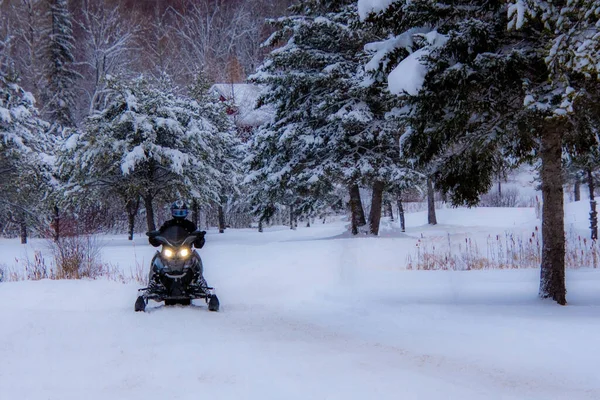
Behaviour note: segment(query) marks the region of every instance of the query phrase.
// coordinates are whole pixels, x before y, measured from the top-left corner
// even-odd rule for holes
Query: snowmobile
[[[219,311],[219,299],[214,293],[214,288],[206,286],[202,273],[202,260],[192,245],[198,237],[196,232],[190,234],[181,227],[177,226],[170,226],[162,234],[157,231],[146,232],[147,236],[151,237],[161,244],[162,249],[156,253],[152,260],[147,287],[139,289],[139,296],[135,303],[135,312],[144,311],[149,300],[160,302],[164,301],[167,306],[179,304],[184,305],[190,305],[193,299],[205,299],[209,311]]]

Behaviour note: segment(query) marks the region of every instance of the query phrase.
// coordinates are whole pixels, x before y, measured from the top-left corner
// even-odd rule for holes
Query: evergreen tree
[[[397,1],[383,12],[367,18],[373,30],[381,35],[390,34],[395,36],[385,41],[371,44],[367,47],[376,54],[368,65],[376,79],[387,79],[390,91],[398,95],[398,104],[405,107],[397,116],[405,125],[402,146],[406,155],[415,158],[426,174],[433,177],[438,189],[449,194],[454,204],[476,205],[480,193],[488,191],[503,162],[503,158],[510,155],[509,150],[522,154],[526,146],[514,118],[506,118],[521,109],[523,95],[520,72],[534,64],[524,57],[518,48],[500,55],[498,50],[510,42],[511,38],[506,35],[506,15],[501,2],[454,2],[447,4],[424,1]]]
[[[381,194],[386,184],[394,180],[403,179],[410,170],[402,166],[398,154],[398,138],[396,126],[384,118],[391,98],[383,93],[377,85],[365,86],[363,67],[366,55],[363,49],[367,36],[358,25],[355,2],[314,0],[303,2],[292,8],[292,16],[273,20],[277,30],[265,44],[273,46],[285,40],[285,45],[273,51],[252,79],[271,88],[262,96],[262,103],[272,104],[277,111],[274,120],[262,128],[253,139],[250,152],[251,181],[261,181],[260,201],[266,204],[281,203],[299,210],[314,210],[315,200],[330,193],[337,183],[351,189],[360,184],[372,185],[378,194],[370,230],[374,234],[378,234]],[[357,224],[353,224],[353,232],[357,233]],[[357,207],[353,207],[353,214],[357,215]]]
[[[7,220],[12,222],[19,226],[22,243],[26,243],[28,234],[27,227],[33,224],[39,225],[41,221],[40,214],[43,210],[41,206],[51,184],[51,178],[52,158],[47,153],[52,150],[52,139],[45,136],[48,125],[38,117],[34,97],[19,86],[15,75],[7,72],[0,65],[0,173],[2,177],[0,185],[0,214]]]
[[[585,99],[593,98],[597,102],[598,74],[600,70],[600,45],[598,41],[599,29],[600,3],[596,0],[569,0],[557,3],[545,1],[520,1],[510,3],[508,11],[510,29],[521,31],[537,38],[540,42],[535,51],[546,63],[549,74],[547,81],[537,85],[529,85],[525,105],[536,112],[544,115],[540,154],[542,161],[541,175],[544,204],[543,213],[544,217],[542,230],[544,241],[540,290],[540,296],[552,298],[561,304],[566,304],[564,219],[561,162],[563,150],[573,143],[586,143],[577,150],[584,154],[594,147],[598,140],[596,135],[586,136],[586,129],[575,129],[572,115],[585,116]]]
[[[243,158],[244,148],[240,142],[240,138],[236,136],[234,124],[227,114],[227,104],[221,101],[215,94],[210,92],[210,84],[205,74],[198,73],[189,89],[190,96],[196,101],[201,109],[200,113],[216,127],[224,145],[214,149],[216,159],[222,173],[221,188],[217,204],[219,225],[219,230],[222,234],[225,229],[225,214],[233,213],[239,207],[244,197],[241,192],[242,170],[241,166]],[[197,203],[201,203],[203,199],[193,199]],[[215,153],[220,149],[220,153]]]
[[[453,204],[476,205],[480,195],[489,190],[503,158],[511,157],[522,162],[538,149],[538,139],[541,135],[544,119],[543,114],[524,107],[528,87],[542,85],[549,75],[542,56],[534,49],[541,44],[538,36],[529,32],[507,31],[508,18],[506,4],[501,1],[462,1],[432,2],[424,0],[410,1],[398,0],[381,9],[374,9],[369,1],[360,1],[361,15],[380,36],[391,35],[388,40],[368,45],[375,55],[369,65],[377,79],[386,79],[391,92],[398,94],[400,103],[407,107],[401,117],[406,122],[406,131],[402,140],[404,152],[427,170],[442,192],[449,195]]]
[[[590,211],[590,221],[591,239],[596,240],[598,236],[596,203],[594,197],[598,171],[600,167],[600,145],[597,139],[600,132],[600,99],[598,95],[600,85],[590,82],[584,82],[585,92],[583,92],[574,99],[573,105],[576,112],[570,116],[573,134],[567,136],[566,146],[567,150],[564,163],[565,176],[575,182],[576,187],[582,183],[586,182],[589,191]],[[579,200],[576,192],[575,201]]]
[[[74,70],[74,40],[72,28],[72,20],[67,0],[47,0],[46,20],[47,26],[43,34],[46,40],[43,57],[45,65],[45,73],[46,79],[45,86],[42,90],[44,101],[44,110],[50,122],[57,124],[61,127],[75,127],[76,89],[76,82],[81,76]]]
[[[79,135],[73,135],[65,144],[61,160],[61,172],[71,176],[70,188],[89,188],[95,185],[107,190],[117,192],[124,200],[128,208],[138,197],[142,198],[146,211],[148,230],[155,230],[154,201],[159,198],[183,197],[201,202],[218,201],[226,181],[226,166],[231,164],[228,155],[232,144],[229,132],[217,124],[209,109],[190,99],[174,95],[172,83],[168,81],[152,83],[141,77],[130,82],[119,82],[113,79],[109,84],[110,93],[107,107],[87,118],[84,132]]]
[[[507,157],[523,162],[536,153],[542,160],[541,176],[544,199],[543,227],[544,245],[540,291],[541,297],[551,297],[561,304],[565,304],[564,270],[564,229],[562,199],[561,150],[564,144],[567,121],[564,116],[573,109],[572,97],[575,90],[564,84],[568,79],[558,66],[569,64],[559,49],[563,39],[554,41],[557,33],[568,26],[564,20],[557,30],[559,18],[552,19],[557,8],[548,3],[520,1],[508,6],[505,2],[434,2],[424,1],[395,1],[388,7],[377,9],[369,1],[361,1],[362,16],[371,22],[374,30],[394,35],[391,39],[370,46],[376,52],[373,63],[380,77],[387,77],[391,91],[405,96],[409,109],[406,120],[410,129],[404,138],[405,150],[420,162],[433,168],[436,181],[443,192],[450,192],[454,204],[475,204],[480,194],[488,190],[499,159]],[[524,26],[528,17],[534,17],[535,23]],[[417,78],[408,81],[401,78],[408,75]],[[587,35],[585,28],[580,35]]]

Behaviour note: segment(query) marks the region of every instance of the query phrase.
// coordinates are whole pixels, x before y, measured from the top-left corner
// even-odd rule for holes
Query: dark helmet
[[[175,218],[183,218],[187,217],[188,213],[188,208],[186,204],[181,200],[177,200],[172,204],[171,209],[172,216]]]

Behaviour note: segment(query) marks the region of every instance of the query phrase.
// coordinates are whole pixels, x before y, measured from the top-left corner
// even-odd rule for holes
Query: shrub
[[[56,279],[72,279],[89,278],[94,279],[104,275],[108,272],[108,267],[101,262],[101,247],[99,242],[95,236],[91,235],[74,236],[63,237],[56,241],[51,242],[50,246],[54,259],[56,267]]]
[[[515,207],[524,206],[523,202],[521,201],[519,191],[513,187],[509,187],[511,188],[506,188],[500,192],[493,190],[481,196],[479,206],[484,207]]]

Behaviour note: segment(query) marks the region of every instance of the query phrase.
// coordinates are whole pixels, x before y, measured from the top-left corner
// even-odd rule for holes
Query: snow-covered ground
[[[165,307],[150,301],[148,313],[133,313],[138,284],[109,281],[25,281],[0,283],[0,398],[13,399],[263,399],[600,399],[600,340],[600,271],[587,268],[567,271],[568,307],[537,299],[538,269],[469,271],[407,271],[404,266],[418,239],[468,234],[477,239],[509,230],[527,235],[539,223],[533,209],[439,209],[437,227],[424,226],[424,213],[407,214],[408,232],[404,234],[387,221],[380,238],[348,238],[342,221],[298,229],[270,228],[263,235],[251,230],[230,230],[221,235],[210,230],[202,253],[208,282],[217,288],[222,307],[220,313],[209,313],[201,302],[192,307]],[[131,243],[121,237],[103,237],[103,259],[128,274],[139,265],[147,265],[154,251],[141,237]],[[27,247],[8,239],[0,240],[0,264],[17,269],[25,255],[42,248],[49,260],[44,241],[34,240]],[[568,205],[566,216],[571,229],[586,231],[585,202]]]

